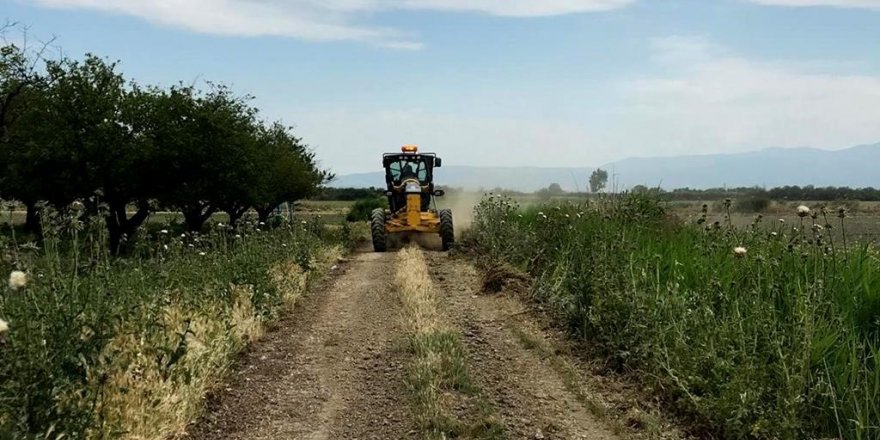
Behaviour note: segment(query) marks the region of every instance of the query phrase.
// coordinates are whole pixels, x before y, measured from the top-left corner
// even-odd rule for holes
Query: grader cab
[[[435,188],[433,180],[433,169],[440,167],[442,162],[434,153],[420,153],[417,146],[407,145],[402,148],[400,153],[383,154],[383,164],[387,189],[388,209],[375,209],[371,215],[371,231],[374,250],[381,253],[387,250],[389,236],[418,233],[423,234],[439,234],[443,250],[449,250],[454,242],[454,232],[452,211],[447,209],[437,210],[435,198],[443,196],[444,192]]]

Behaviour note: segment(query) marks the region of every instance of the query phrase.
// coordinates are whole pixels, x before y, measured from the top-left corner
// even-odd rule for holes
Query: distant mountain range
[[[747,153],[699,155],[626,159],[600,166],[609,172],[609,186],[616,185],[620,190],[639,185],[669,189],[687,187],[698,189],[717,187],[759,186],[768,188],[789,185],[880,187],[880,143],[832,151],[809,148],[773,148]],[[448,165],[435,171],[438,186],[483,189],[502,188],[523,191],[533,191],[557,182],[567,191],[586,190],[589,175],[595,167],[551,168],[527,167],[489,167]],[[384,173],[374,172],[339,176],[331,187],[384,187]]]

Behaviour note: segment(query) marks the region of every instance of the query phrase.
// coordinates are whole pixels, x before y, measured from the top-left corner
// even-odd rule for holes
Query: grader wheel
[[[371,232],[374,251],[379,252],[385,252],[387,248],[386,215],[385,210],[380,208],[372,211],[371,216]]]
[[[440,226],[440,234],[442,242],[442,248],[444,251],[448,251],[454,243],[454,234],[453,215],[451,210],[447,209],[439,210]]]

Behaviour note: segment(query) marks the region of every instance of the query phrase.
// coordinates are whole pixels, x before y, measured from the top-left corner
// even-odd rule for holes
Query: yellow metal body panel
[[[407,220],[408,225],[420,225],[421,221],[421,194],[407,194],[406,214]]]
[[[420,194],[409,194],[407,197],[407,205],[405,209],[393,214],[389,219],[386,225],[386,229],[388,233],[410,232],[438,233],[440,228],[440,222],[439,215],[434,211],[421,212],[421,198]]]

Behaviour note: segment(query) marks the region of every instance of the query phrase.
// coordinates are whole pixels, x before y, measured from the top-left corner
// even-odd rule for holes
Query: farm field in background
[[[846,233],[847,239],[855,243],[869,243],[875,245],[880,244],[880,202],[851,200],[839,201],[822,201],[810,200],[790,201],[770,200],[766,209],[744,212],[736,208],[737,198],[733,198],[730,213],[732,224],[739,228],[751,226],[760,215],[761,219],[758,227],[770,231],[781,218],[789,225],[796,225],[799,219],[795,213],[797,206],[805,205],[817,210],[826,207],[832,218],[840,207],[844,207],[847,211]],[[676,217],[686,223],[696,223],[702,215],[702,205],[708,205],[708,223],[725,222],[727,212],[723,207],[724,199],[711,199],[695,201],[680,201],[674,200],[661,202],[667,213]],[[523,207],[575,203],[581,203],[595,197],[580,195],[566,195],[547,197],[542,197],[535,195],[514,195],[509,198]],[[832,233],[837,239],[842,239],[842,231],[833,227]],[[475,193],[469,198],[478,199],[479,195]],[[834,221],[831,226],[837,226]]]

